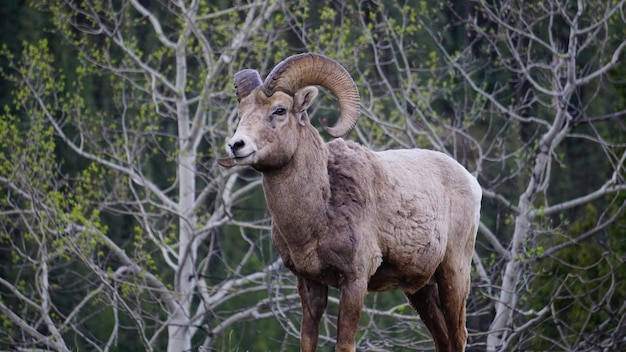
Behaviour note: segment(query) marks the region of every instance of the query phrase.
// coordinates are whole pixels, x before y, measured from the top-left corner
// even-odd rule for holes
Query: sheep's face
[[[241,100],[238,107],[239,121],[235,134],[227,143],[226,148],[229,155],[228,162],[220,161],[223,166],[244,165],[249,165],[259,170],[274,169],[279,168],[291,160],[296,150],[298,143],[298,133],[297,129],[308,124],[308,118],[306,110],[315,99],[319,89],[310,85],[297,91],[293,97],[288,94],[278,91],[268,98],[259,87]]]

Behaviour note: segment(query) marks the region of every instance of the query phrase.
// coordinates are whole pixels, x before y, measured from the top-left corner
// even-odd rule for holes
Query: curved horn
[[[240,101],[247,96],[257,87],[262,84],[262,81],[259,74],[256,70],[249,69],[245,69],[238,72],[234,75],[234,79],[235,91],[239,102]]]
[[[282,91],[293,96],[298,89],[308,85],[320,85],[330,90],[336,97],[340,105],[341,115],[335,126],[331,127],[324,126],[327,133],[334,137],[340,137],[348,133],[356,124],[360,111],[359,105],[360,101],[359,95],[356,85],[350,75],[343,66],[333,59],[315,53],[306,53],[289,57],[275,66],[263,83],[263,90],[268,97],[277,91]]]

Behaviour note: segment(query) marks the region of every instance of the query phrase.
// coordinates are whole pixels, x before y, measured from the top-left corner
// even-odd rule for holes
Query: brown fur
[[[481,190],[474,177],[455,161],[441,153],[419,149],[373,152],[353,142],[337,139],[325,144],[306,116],[306,110],[316,97],[317,89],[305,87],[292,96],[279,92],[268,98],[258,89],[239,102],[240,124],[229,144],[232,160],[240,164],[249,165],[262,172],[267,205],[272,217],[272,239],[285,264],[298,277],[298,288],[302,301],[301,351],[313,351],[317,348],[318,325],[326,306],[328,286],[339,287],[340,302],[336,351],[355,351],[354,339],[366,291],[403,290],[433,336],[437,351],[463,351],[466,342],[465,315],[465,301],[469,292],[471,261],[479,218]],[[285,117],[276,113],[276,106],[289,107]]]

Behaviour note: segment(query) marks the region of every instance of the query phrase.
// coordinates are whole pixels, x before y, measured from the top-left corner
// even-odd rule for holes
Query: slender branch
[[[531,213],[532,216],[539,214],[550,215],[556,213],[561,212],[565,210],[584,205],[595,200],[607,195],[624,191],[626,191],[626,185],[621,185],[609,186],[610,181],[597,190],[584,196],[547,207],[542,209],[532,210]]]
[[[296,302],[299,296],[295,294],[278,297],[269,297],[259,301],[258,303],[251,307],[231,315],[211,329],[214,334],[221,334],[229,327],[238,322],[252,318],[256,320],[272,317],[276,314],[272,311],[263,312],[262,309],[270,306],[279,302]],[[291,308],[298,308],[300,304],[292,304]]]
[[[618,122],[622,123],[618,119],[626,114],[626,110],[622,110],[614,112],[597,116],[594,116],[575,120],[572,127],[576,127],[583,124],[591,124],[597,122],[603,122],[607,121],[618,120],[614,122]]]
[[[177,213],[177,204],[170,199],[154,184],[146,179],[130,167],[124,167],[116,163],[104,159],[86,151],[82,147],[78,146],[73,142],[67,136],[42,98],[38,93],[37,89],[33,86],[29,80],[24,80],[31,91],[34,98],[53,127],[56,133],[67,146],[79,155],[109,168],[123,173],[129,176],[135,182],[151,191],[155,195],[163,202],[163,206],[169,211],[173,213]]]
[[[502,195],[492,190],[487,189],[483,188],[483,195],[484,197],[491,198],[495,200],[499,203],[503,205],[508,209],[514,213],[514,214],[519,215],[521,211],[519,207],[507,199]]]
[[[481,233],[485,236],[494,249],[507,260],[511,260],[511,252],[503,247],[496,235],[481,221],[479,225],[479,229]]]
[[[622,214],[626,208],[626,199],[621,206],[614,212],[610,218],[603,222],[595,226],[591,229],[580,235],[565,242],[551,247],[546,249],[537,259],[543,259],[548,257],[563,249],[579,243],[591,237],[597,233],[604,230],[614,223],[617,218],[622,215]]]
[[[136,10],[140,12],[144,16],[148,18],[160,42],[165,46],[172,49],[176,48],[176,43],[169,40],[164,33],[159,20],[157,19],[155,15],[148,10],[137,0],[130,0],[130,2]]]
[[[587,75],[576,80],[575,84],[578,86],[589,84],[593,80],[599,78],[604,75],[610,70],[615,67],[615,66],[619,61],[620,56],[626,47],[626,41],[622,41],[622,42],[615,50],[612,55],[610,60],[604,65],[593,72]]]
[[[43,344],[52,348],[59,351],[67,351],[67,348],[63,342],[60,342],[54,339],[51,339],[41,333],[36,329],[28,322],[23,319],[19,316],[12,310],[4,304],[2,300],[0,300],[0,312],[5,315],[16,325],[25,333],[32,337],[36,341],[32,341],[33,344]]]

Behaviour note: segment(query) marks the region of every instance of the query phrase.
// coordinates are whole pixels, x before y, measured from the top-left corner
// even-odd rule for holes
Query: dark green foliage
[[[576,238],[595,230],[600,220],[596,208],[590,205],[586,209],[584,216],[574,222],[566,232],[557,231],[543,246],[548,248],[576,241],[576,243],[537,261],[531,267],[537,275],[529,289],[527,307],[538,311],[544,307],[549,307],[549,311],[542,320],[520,336],[521,344],[524,349],[537,350],[573,349],[577,347],[596,349],[604,345],[615,351],[623,349],[625,345],[615,338],[615,333],[624,328],[622,318],[624,311],[623,303],[626,299],[626,270],[624,264],[626,257],[625,225],[626,219],[623,215],[617,219],[613,225],[589,239],[578,242]],[[624,196],[619,198],[615,204],[623,203]]]

